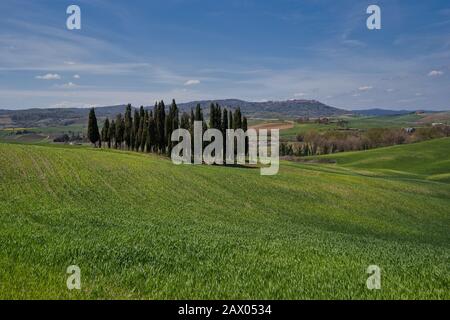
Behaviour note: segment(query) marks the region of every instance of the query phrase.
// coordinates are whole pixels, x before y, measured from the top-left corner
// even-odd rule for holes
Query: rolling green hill
[[[0,145],[0,298],[72,298],[77,299],[120,298],[183,299],[187,298],[262,299],[342,298],[363,299],[450,298],[450,185],[445,178],[430,180],[434,175],[449,175],[448,154],[449,138],[419,144],[381,149],[368,152],[335,155],[338,165],[283,163],[277,176],[260,176],[259,170],[213,166],[175,166],[168,160],[157,156],[98,149],[6,144]],[[371,291],[366,288],[366,268],[374,263],[382,268],[382,290]],[[82,290],[69,291],[66,287],[66,268],[73,263],[81,268]],[[387,174],[381,170],[403,171],[409,174]]]
[[[336,160],[339,165],[354,168],[369,169],[375,172],[383,173],[391,175],[408,176],[446,182],[450,182],[450,139],[446,138],[427,141],[419,143],[404,145],[399,145],[391,147],[374,149],[361,152],[350,152],[325,156],[324,158],[331,158]]]

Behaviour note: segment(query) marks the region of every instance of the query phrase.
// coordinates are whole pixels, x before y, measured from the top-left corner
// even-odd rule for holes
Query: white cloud
[[[302,97],[306,95],[305,93],[295,93],[294,96],[297,97]]]
[[[386,89],[386,92],[394,92],[395,90],[396,89],[388,88],[390,89]]]
[[[187,81],[183,84],[186,86],[195,85],[200,84],[200,82],[201,81],[192,79]]]
[[[80,75],[76,74],[72,77],[75,79],[80,79]]]
[[[444,72],[439,70],[433,70],[429,72],[428,75],[429,76],[431,77],[440,76],[444,74]]]
[[[61,85],[56,85],[56,87],[65,89],[69,89],[73,88],[78,87],[75,83],[71,82],[66,83]]]
[[[360,91],[367,91],[372,89],[374,87],[370,86],[362,86],[357,89]]]
[[[37,79],[44,80],[57,80],[61,79],[61,76],[58,74],[53,74],[49,73],[47,74],[34,77]]]

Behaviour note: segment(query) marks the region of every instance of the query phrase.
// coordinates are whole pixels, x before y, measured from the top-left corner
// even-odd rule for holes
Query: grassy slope
[[[343,166],[283,163],[279,175],[270,177],[260,176],[257,169],[198,166],[175,166],[170,161],[153,156],[93,149],[0,144],[0,298],[329,298],[449,298],[450,279],[449,268],[450,184],[422,179],[419,163],[415,180],[383,175],[361,164],[362,159],[340,157]],[[366,269],[371,263],[382,267],[382,290],[374,292],[365,289]],[[76,263],[82,270],[82,292],[69,292],[66,288],[66,267]],[[433,142],[432,147],[440,150],[448,147],[449,139]],[[416,156],[422,155],[428,144],[416,144]],[[448,156],[436,151],[434,162],[449,160]],[[393,148],[384,151],[387,156],[397,150]]]
[[[339,165],[346,167],[366,169],[370,169],[374,172],[403,176],[410,176],[446,182],[450,182],[450,139],[446,138],[405,145],[400,145],[384,148],[374,149],[362,152],[350,152],[339,154],[328,155],[324,157],[335,159]]]

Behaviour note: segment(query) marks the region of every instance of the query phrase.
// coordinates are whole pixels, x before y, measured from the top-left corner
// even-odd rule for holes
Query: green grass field
[[[300,134],[304,134],[309,131],[312,130],[319,131],[319,132],[338,129],[338,126],[334,123],[328,124],[306,123],[294,123],[294,126],[292,128],[280,130],[280,136],[281,140],[296,141],[297,135]]]
[[[283,162],[277,176],[261,176],[258,169],[211,166],[176,166],[166,159],[151,155],[85,148],[0,144],[0,299],[51,298],[96,299],[100,298],[175,299],[203,298],[244,299],[389,299],[450,298],[450,169],[449,158],[450,138],[415,144],[354,153],[331,155],[338,164],[307,164]],[[366,268],[374,263],[382,268],[382,290],[369,291],[366,287]],[[81,268],[82,291],[66,289],[66,268],[73,263]]]
[[[328,158],[336,160],[342,167],[369,169],[374,173],[376,172],[391,176],[409,177],[419,179],[425,179],[446,182],[450,183],[450,139],[437,139],[426,142],[404,145],[399,145],[387,148],[382,148],[359,152],[348,152],[323,156],[320,158]]]
[[[373,128],[397,128],[413,126],[418,126],[418,122],[424,117],[422,115],[412,114],[406,114],[404,115],[378,116],[354,117],[348,117],[348,126],[352,128],[362,129]],[[419,125],[423,127],[423,124]]]

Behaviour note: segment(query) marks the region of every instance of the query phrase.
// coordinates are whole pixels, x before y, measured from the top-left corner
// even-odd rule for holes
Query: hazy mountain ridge
[[[209,111],[209,105],[213,102],[225,107],[233,109],[240,107],[242,112],[247,116],[251,118],[275,118],[279,117],[283,118],[308,117],[326,117],[342,115],[352,113],[349,111],[329,106],[315,100],[293,100],[275,101],[251,102],[235,99],[223,99],[221,100],[205,100],[179,104],[180,110],[187,111],[199,104],[200,104],[207,114]]]
[[[249,118],[266,118],[264,119],[279,118],[314,117],[324,117],[337,116],[352,113],[349,111],[332,107],[315,100],[296,100],[276,101],[252,102],[236,99],[220,99],[216,100],[203,100],[177,104],[182,112],[188,112],[199,103],[207,117],[209,113],[209,107],[211,103],[217,103],[223,107],[234,109],[240,107],[242,112]],[[33,108],[35,109],[17,110],[0,110],[0,127],[11,126],[36,127],[47,126],[61,126],[80,123],[85,123],[87,120],[89,109],[85,108],[53,108],[43,109]],[[124,113],[125,105],[95,107],[97,118],[103,118],[107,117],[112,118],[119,113]],[[166,102],[166,106],[170,106],[170,102]],[[145,107],[152,109],[153,105]]]
[[[371,109],[358,110],[354,110],[351,112],[358,115],[369,116],[386,116],[401,115],[413,113],[416,111],[406,110],[397,110],[378,108],[373,108]]]
[[[34,127],[57,126],[62,126],[74,124],[84,123],[87,121],[89,110],[88,108],[46,108],[48,109],[32,108],[34,109],[16,110],[0,110],[0,127],[16,126],[23,127]],[[123,113],[126,105],[118,105],[116,106],[96,107],[96,113],[99,118],[109,117],[113,117],[119,113]]]

